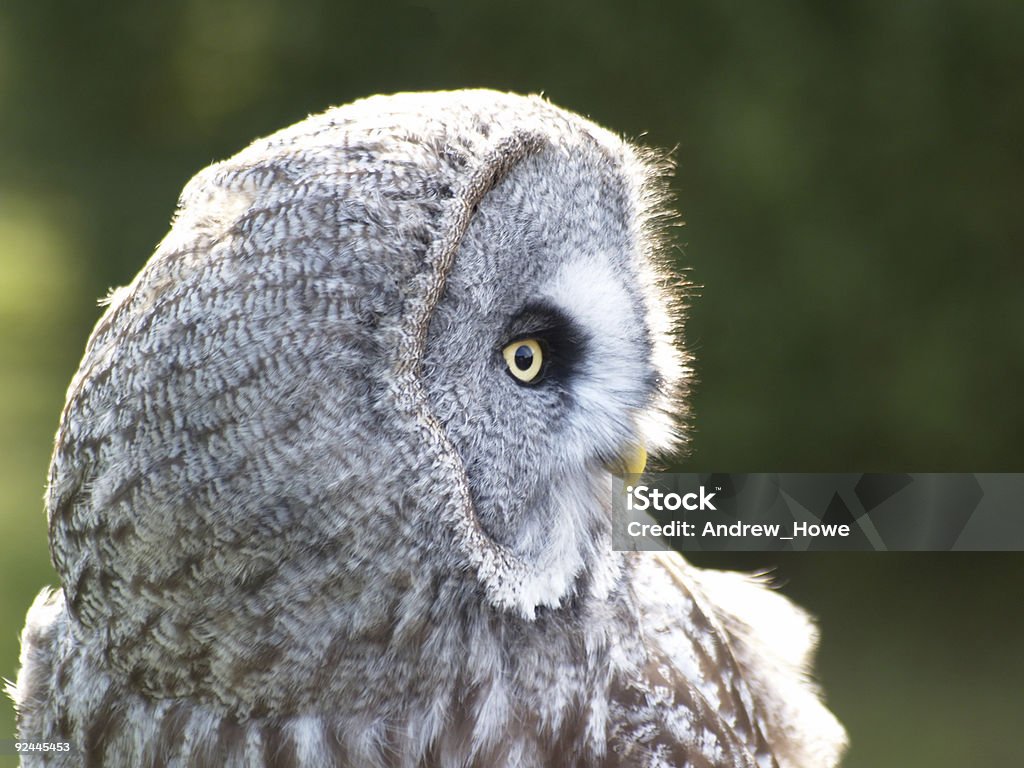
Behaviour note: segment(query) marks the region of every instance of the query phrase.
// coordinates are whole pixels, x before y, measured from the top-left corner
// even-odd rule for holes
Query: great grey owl
[[[70,385],[56,440],[46,499],[52,555],[63,589],[42,594],[29,611],[15,696],[21,739],[71,743],[73,752],[25,758],[25,764],[129,766],[759,766],[833,766],[846,737],[805,676],[815,630],[787,600],[742,575],[698,570],[676,555],[614,552],[610,543],[611,474],[638,451],[669,452],[679,439],[676,421],[689,370],[658,244],[665,206],[663,161],[542,98],[462,90],[369,98],[304,120],[201,172],[186,186],[171,231],[131,285],[113,292]]]

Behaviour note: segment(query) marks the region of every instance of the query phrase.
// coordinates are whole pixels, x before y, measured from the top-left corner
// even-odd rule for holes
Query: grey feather
[[[804,678],[814,629],[785,599],[741,577],[696,571],[677,556],[614,553],[610,544],[610,465],[637,443],[662,454],[676,447],[690,361],[677,349],[678,315],[658,248],[665,208],[664,163],[590,122],[541,100],[485,90],[374,97],[306,119],[199,173],[185,188],[171,231],[131,285],[112,294],[68,391],[50,471],[47,504],[52,554],[63,588],[40,596],[29,612],[15,697],[20,738],[72,742],[78,753],[26,759],[24,765],[368,766],[832,766],[842,753],[846,735]],[[506,370],[502,347],[547,323],[563,336],[537,386],[523,385]]]

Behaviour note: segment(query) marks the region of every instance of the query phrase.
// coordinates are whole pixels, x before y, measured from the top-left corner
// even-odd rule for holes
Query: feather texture
[[[615,553],[610,541],[611,466],[635,444],[665,454],[681,441],[689,358],[679,350],[680,316],[659,239],[665,217],[664,162],[594,124],[538,98],[483,91],[378,96],[310,117],[199,173],[185,188],[170,232],[132,284],[111,294],[71,385],[56,439],[47,496],[51,551],[63,584],[39,597],[27,617],[15,698],[20,739],[69,741],[75,752],[25,758],[24,765],[187,766],[741,766],[816,767],[836,764],[846,737],[805,676],[816,633],[807,618],[780,596],[740,576],[697,571],[676,556]],[[510,376],[504,347],[527,336],[546,359],[535,384]]]

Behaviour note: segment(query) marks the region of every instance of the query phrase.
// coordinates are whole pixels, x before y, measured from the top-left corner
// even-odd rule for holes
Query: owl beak
[[[608,467],[613,474],[624,479],[631,476],[636,477],[643,473],[646,466],[647,456],[646,448],[639,444],[632,444]]]

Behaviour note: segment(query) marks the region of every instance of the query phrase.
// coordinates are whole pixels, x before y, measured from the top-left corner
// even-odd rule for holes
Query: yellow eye
[[[543,363],[543,353],[539,343],[536,339],[528,338],[513,342],[504,348],[503,354],[509,370],[516,379],[524,383],[533,383],[538,379]]]

